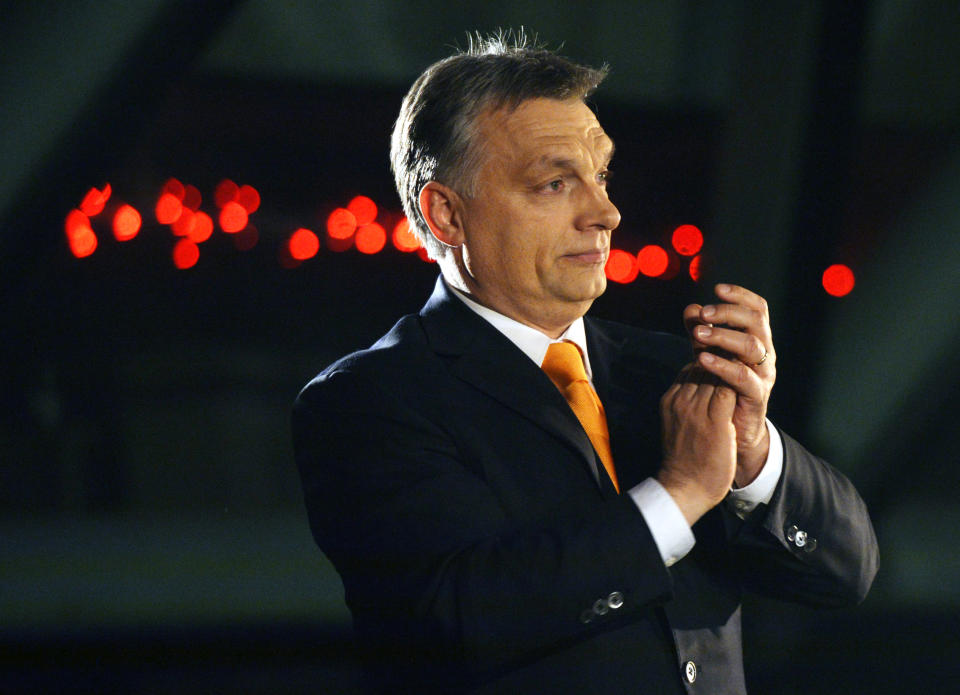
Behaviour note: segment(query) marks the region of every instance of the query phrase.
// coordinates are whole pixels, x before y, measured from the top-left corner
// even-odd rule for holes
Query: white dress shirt
[[[695,538],[681,511],[671,496],[656,479],[651,477],[630,489],[628,493],[643,516],[665,564],[669,567],[689,553],[695,543]],[[480,304],[458,290],[451,288],[455,296],[509,339],[540,368],[550,344],[565,341],[574,342],[582,352],[586,374],[592,385],[592,375],[583,319],[579,318],[570,325],[559,338],[554,339],[535,329]],[[783,464],[783,448],[779,433],[767,419],[770,447],[765,465],[755,480],[743,488],[732,489],[727,500],[737,515],[744,518],[760,504],[769,502],[781,475]]]

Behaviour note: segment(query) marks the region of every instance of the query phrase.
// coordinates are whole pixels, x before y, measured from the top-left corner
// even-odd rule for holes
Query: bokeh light
[[[853,272],[848,266],[841,264],[835,264],[828,267],[824,272],[822,276],[822,285],[825,291],[832,296],[837,297],[841,297],[850,293],[853,289],[855,285],[855,277]]]
[[[229,179],[223,179],[216,187],[214,193],[214,201],[216,206],[222,209],[227,203],[236,201],[238,194],[239,188],[236,183]]]
[[[74,209],[69,212],[65,221],[65,233],[71,253],[78,258],[84,258],[90,256],[97,248],[98,240],[91,227],[87,216],[80,209]]]
[[[392,235],[392,244],[399,250],[403,252],[411,252],[415,251],[421,246],[418,238],[411,228],[408,218],[404,216],[395,226]]]
[[[290,256],[296,260],[301,261],[309,259],[313,257],[318,253],[320,246],[319,237],[312,231],[305,228],[298,228],[291,236],[288,242]]]
[[[156,203],[155,214],[158,222],[162,224],[173,224],[179,219],[183,211],[183,206],[181,200],[175,195],[169,192],[163,192]]]
[[[123,204],[118,208],[114,214],[112,222],[112,229],[115,237],[118,241],[122,242],[130,240],[137,236],[141,228],[142,220],[140,213],[134,208],[128,204]]]
[[[360,195],[353,198],[348,204],[347,209],[354,214],[358,226],[362,226],[371,223],[376,219],[378,211],[377,206],[373,200],[368,197]]]
[[[659,277],[667,270],[669,263],[669,257],[666,251],[661,247],[657,245],[649,245],[642,248],[638,254],[639,271],[649,277]]]
[[[202,211],[197,211],[193,216],[193,224],[187,235],[190,240],[197,244],[207,241],[212,235],[214,228],[214,224],[212,218],[206,213]]]
[[[172,177],[163,184],[162,193],[166,193],[171,195],[181,202],[184,200],[185,194],[185,186],[177,179]]]
[[[621,249],[611,249],[604,269],[607,278],[615,282],[624,284],[629,283],[636,279],[639,269],[639,265],[636,257],[628,252]]]
[[[259,232],[256,226],[249,222],[248,225],[241,231],[231,235],[235,248],[240,251],[247,251],[255,247],[259,240]]]
[[[387,240],[387,235],[385,229],[379,224],[373,222],[359,227],[356,232],[355,239],[355,244],[358,251],[365,254],[373,254],[377,253],[383,249]]]
[[[687,256],[694,256],[702,249],[703,243],[703,236],[701,230],[695,226],[690,224],[685,224],[677,227],[673,232],[671,241],[674,248],[680,255]]]
[[[177,220],[171,226],[171,230],[176,236],[187,237],[193,232],[196,222],[196,214],[188,208],[183,207],[181,213]]]
[[[248,214],[253,214],[260,206],[261,200],[259,192],[252,186],[246,184],[239,187],[236,195],[235,202],[239,203],[246,210]]]
[[[691,260],[688,271],[692,281],[699,282],[701,275],[701,263],[702,255],[697,255]]]
[[[182,201],[183,206],[195,212],[198,210],[202,202],[202,197],[200,191],[194,186],[189,184],[185,186]]]
[[[110,184],[106,183],[102,191],[94,187],[90,188],[84,197],[79,207],[82,212],[89,217],[95,216],[102,212],[112,193],[112,189]]]
[[[354,213],[344,208],[337,208],[329,214],[326,225],[328,236],[334,239],[338,239],[343,240],[352,237],[358,226],[357,219]]]
[[[64,229],[68,238],[81,228],[91,228],[88,216],[78,209],[73,209],[66,216]]]
[[[224,232],[229,233],[235,233],[240,231],[247,225],[249,217],[247,211],[243,206],[236,202],[228,202],[222,208],[219,215],[219,223]]]
[[[196,243],[188,239],[180,239],[175,245],[172,254],[174,265],[181,270],[193,267],[197,262],[199,258],[199,248]]]

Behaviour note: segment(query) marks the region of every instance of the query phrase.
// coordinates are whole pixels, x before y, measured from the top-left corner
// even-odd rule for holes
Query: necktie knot
[[[579,349],[574,343],[565,341],[550,344],[548,348],[541,367],[558,388],[563,392],[571,383],[582,380],[587,382],[587,377],[581,353]]]

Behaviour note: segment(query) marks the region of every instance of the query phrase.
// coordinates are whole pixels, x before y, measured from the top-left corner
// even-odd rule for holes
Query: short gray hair
[[[418,194],[429,181],[438,181],[467,197],[473,196],[476,175],[481,165],[483,152],[476,142],[476,120],[482,113],[501,108],[515,108],[525,101],[533,98],[586,99],[607,75],[607,66],[597,69],[577,64],[537,44],[535,36],[530,40],[522,28],[517,32],[507,31],[484,37],[479,34],[470,37],[468,48],[429,66],[413,84],[403,101],[391,139],[391,166],[407,218],[431,258],[441,258],[445,247],[434,237],[420,211]]]

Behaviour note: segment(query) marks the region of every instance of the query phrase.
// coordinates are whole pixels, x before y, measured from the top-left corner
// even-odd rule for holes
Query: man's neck
[[[572,323],[582,317],[589,305],[581,312],[570,312],[570,316],[548,321],[542,320],[549,317],[537,317],[536,321],[529,319],[520,311],[513,311],[494,302],[490,301],[471,289],[458,268],[454,267],[453,272],[448,272],[441,266],[443,278],[448,287],[460,293],[460,295],[483,307],[540,332],[552,339],[556,340],[569,328]]]

